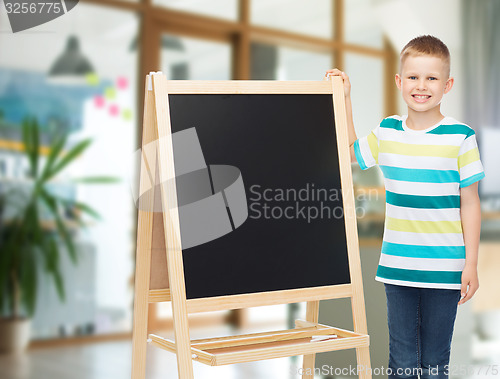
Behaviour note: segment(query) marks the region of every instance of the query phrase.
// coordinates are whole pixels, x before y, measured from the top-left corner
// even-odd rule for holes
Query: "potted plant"
[[[67,251],[73,263],[77,264],[77,253],[73,240],[74,231],[68,225],[65,215],[71,209],[77,225],[81,224],[81,214],[85,213],[98,218],[97,212],[87,205],[51,193],[48,186],[50,182],[87,149],[92,140],[87,139],[64,151],[67,139],[65,134],[55,138],[50,145],[44,164],[41,163],[39,128],[36,120],[31,119],[23,121],[22,132],[25,155],[29,161],[28,180],[22,184],[14,184],[9,188],[4,188],[0,196],[0,350],[15,352],[24,351],[29,341],[30,320],[34,314],[36,303],[38,273],[41,266],[46,274],[52,277],[60,299],[64,302],[65,296],[64,285],[59,266],[60,256]],[[87,182],[103,182],[114,180],[109,178],[87,178]],[[14,210],[13,215],[6,216],[7,207]]]

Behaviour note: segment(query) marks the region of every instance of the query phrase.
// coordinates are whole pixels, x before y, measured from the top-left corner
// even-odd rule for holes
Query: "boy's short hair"
[[[429,35],[423,35],[413,39],[407,43],[405,47],[401,50],[400,57],[400,71],[403,64],[405,60],[408,56],[418,56],[427,55],[436,57],[441,58],[444,62],[447,68],[447,75],[449,78],[450,72],[450,54],[447,46],[441,40],[436,37]]]

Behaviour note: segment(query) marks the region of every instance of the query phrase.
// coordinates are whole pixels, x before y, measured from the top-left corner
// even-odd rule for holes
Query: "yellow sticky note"
[[[106,98],[109,99],[114,99],[116,96],[116,89],[113,87],[106,87],[105,89],[105,93],[104,93]]]
[[[85,79],[87,84],[92,86],[96,86],[98,85],[100,80],[99,79],[98,75],[94,72],[86,74]]]
[[[131,109],[127,108],[123,110],[122,113],[123,118],[128,121],[129,119],[130,121],[132,117],[132,113]]]

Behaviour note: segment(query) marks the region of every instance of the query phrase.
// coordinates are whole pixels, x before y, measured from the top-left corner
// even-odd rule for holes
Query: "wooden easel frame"
[[[153,173],[158,173],[160,179],[175,178],[172,142],[165,137],[171,135],[168,94],[331,94],[334,108],[340,172],[343,194],[344,215],[351,284],[196,299],[186,299],[181,243],[175,235],[175,228],[179,229],[179,215],[174,212],[163,212],[161,220],[158,213],[139,209],[138,224],[134,311],[132,379],[145,379],[147,342],[176,354],[180,379],[193,379],[193,360],[210,365],[219,365],[246,362],[304,354],[303,370],[305,378],[313,378],[315,353],[352,348],[356,348],[357,364],[361,369],[359,378],[371,379],[370,359],[358,240],[343,85],[341,78],[335,77],[327,81],[280,82],[276,81],[168,81],[162,73],[150,73],[146,79],[146,84],[142,147],[156,140],[162,140],[157,157],[143,157],[139,182],[140,191],[151,186],[155,179]],[[306,321],[297,320],[295,329],[280,331],[191,341],[189,335],[188,314],[218,310],[238,309],[259,306],[291,303],[307,302]],[[319,300],[351,298],[354,332],[318,324]],[[151,302],[172,302],[175,342],[153,335],[148,336],[148,307]],[[170,180],[169,188],[161,187],[161,198],[163,209],[169,209],[168,205],[177,204],[175,180]],[[336,334],[339,338],[312,342],[312,336]],[[155,195],[151,190],[148,198],[142,199],[147,209],[152,209]],[[159,255],[166,256],[168,279],[165,268],[151,262],[157,260]],[[162,226],[164,238],[155,244],[154,229],[158,233],[158,226]]]

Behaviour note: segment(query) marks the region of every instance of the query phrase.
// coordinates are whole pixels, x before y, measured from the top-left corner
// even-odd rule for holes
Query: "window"
[[[283,30],[299,34],[303,34],[315,36],[328,39],[332,38],[333,28],[333,7],[334,1],[328,0],[310,0],[306,1],[298,0],[251,0],[251,25]]]
[[[74,188],[69,191],[100,210],[102,221],[96,222],[82,234],[91,257],[85,262],[95,287],[84,289],[94,294],[93,300],[81,295],[81,289],[73,288],[75,297],[92,302],[92,331],[102,333],[131,329],[132,286],[135,240],[135,212],[128,187],[132,169],[127,162],[140,140],[145,73],[161,70],[171,79],[210,80],[321,80],[326,70],[336,66],[346,71],[352,79],[356,127],[360,134],[379,122],[388,108],[395,108],[395,99],[388,106],[386,92],[393,88],[392,77],[387,79],[385,73],[393,58],[388,51],[369,0],[154,0],[150,2],[135,0],[114,0],[102,5],[101,0],[86,0],[66,15],[41,26],[28,33],[10,34],[6,12],[0,12],[0,47],[13,53],[0,55],[0,124],[18,127],[24,114],[31,112],[41,119],[48,129],[66,128],[71,131],[74,141],[91,135],[95,139],[86,159],[73,167],[72,176],[109,175],[121,178],[122,183],[98,187]],[[96,74],[81,85],[65,87],[47,80],[47,73],[55,60],[63,53],[68,40],[73,35],[77,37],[82,52],[95,68]],[[47,311],[35,328],[40,338],[58,336],[61,323],[52,317],[55,313],[46,307]],[[0,180],[4,180],[16,167],[17,156],[1,155]],[[69,334],[74,333],[81,321],[62,326]],[[366,82],[373,84],[373,91],[361,91]]]
[[[24,156],[11,147],[20,143],[22,119],[35,116],[41,126],[41,137],[45,147],[56,134],[68,131],[71,144],[89,137],[94,140],[82,157],[66,168],[65,177],[53,183],[51,188],[63,197],[88,204],[100,214],[101,220],[88,219],[88,227],[78,229],[76,243],[80,258],[78,265],[74,267],[65,253],[60,263],[67,295],[66,304],[59,301],[53,282],[44,275],[41,267],[37,310],[33,323],[33,337],[39,339],[78,334],[123,332],[131,330],[133,293],[130,284],[133,268],[135,239],[134,232],[134,210],[129,188],[131,168],[129,161],[137,143],[137,49],[133,43],[139,32],[139,19],[133,12],[80,3],[76,8],[62,17],[24,33],[0,33],[0,44],[2,51],[12,53],[0,55],[0,115],[1,135],[0,154],[6,163],[1,168],[0,182],[17,180],[24,175]],[[95,74],[83,77],[77,81],[54,80],[49,72],[55,61],[62,56],[71,38],[77,41],[81,53],[94,68]],[[73,184],[67,178],[106,176],[119,179],[119,183],[94,185]],[[4,12],[0,12],[1,25],[9,25]]]

